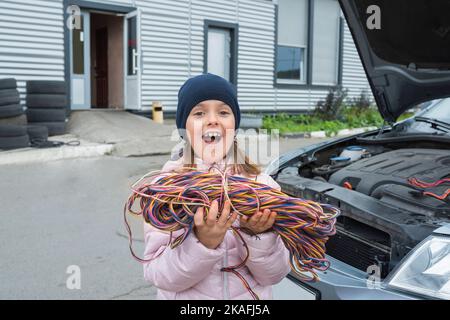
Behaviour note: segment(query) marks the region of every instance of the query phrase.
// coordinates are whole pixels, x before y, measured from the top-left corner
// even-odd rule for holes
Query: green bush
[[[376,107],[365,108],[353,107],[347,107],[343,106],[341,112],[341,120],[336,119],[324,120],[315,113],[309,114],[290,115],[285,113],[281,113],[274,116],[265,116],[263,119],[263,128],[268,130],[277,129],[281,133],[304,132],[321,131],[325,131],[327,136],[330,136],[337,133],[339,130],[373,126],[380,127],[383,125],[383,120]],[[412,113],[406,113],[400,117],[399,120],[412,116]]]
[[[354,98],[350,99],[349,104],[348,102],[349,107],[353,107],[361,109],[367,109],[373,106],[368,92],[366,89],[362,90],[359,96]]]
[[[343,103],[344,100],[347,95],[347,90],[344,90],[340,87],[332,87],[329,91],[325,99],[326,100],[320,100],[317,104],[314,111],[314,115],[323,120],[327,120],[340,119],[342,110],[344,106]]]

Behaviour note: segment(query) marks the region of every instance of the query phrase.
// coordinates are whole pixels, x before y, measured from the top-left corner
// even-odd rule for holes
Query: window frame
[[[303,74],[301,74],[301,79],[297,80],[298,79],[282,79],[276,78],[277,83],[280,84],[290,84],[299,85],[297,84],[303,85],[307,83],[307,73],[306,66],[308,65],[307,58],[307,47],[305,46],[300,46],[283,43],[279,43],[277,44],[276,45],[276,50],[277,50],[279,46],[289,47],[296,48],[304,49],[304,55],[303,67],[301,70]],[[277,73],[277,65],[275,65],[275,77]]]
[[[314,84],[312,81],[312,67],[314,62],[313,55],[313,48],[314,26],[313,20],[314,14],[314,4],[315,0],[308,0],[308,12],[307,16],[308,22],[308,32],[306,50],[306,57],[305,61],[306,67],[306,82],[302,83],[298,82],[293,83],[292,81],[287,82],[282,79],[277,79],[277,51],[278,45],[284,45],[282,44],[278,44],[278,23],[279,13],[278,2],[275,6],[275,19],[274,42],[274,60],[273,83],[274,88],[309,89],[322,89],[327,90],[335,86],[342,87],[343,54],[344,20],[341,13],[339,20],[339,32],[337,61],[337,84]]]

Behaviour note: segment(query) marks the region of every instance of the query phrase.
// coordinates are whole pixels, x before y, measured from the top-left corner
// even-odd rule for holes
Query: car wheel
[[[20,136],[12,137],[0,137],[0,150],[8,150],[21,148],[25,148],[30,146],[30,142],[28,134]]]
[[[18,116],[16,116],[8,118],[0,118],[0,126],[5,125],[26,125],[27,123],[27,118],[25,114],[23,113]]]
[[[8,105],[0,106],[0,118],[9,118],[13,117],[18,116],[24,113],[23,110],[23,109],[19,104],[15,104],[13,105]]]
[[[17,87],[17,83],[15,79],[13,78],[6,78],[4,79],[0,79],[0,90],[7,89],[16,89]]]
[[[65,108],[67,104],[67,99],[66,95],[62,94],[27,94],[26,99],[26,103],[28,108]]]
[[[66,123],[64,122],[40,122],[39,125],[46,126],[48,130],[48,135],[51,136],[56,135],[60,135],[65,134],[66,128]]]
[[[26,86],[27,94],[66,94],[66,83],[63,81],[27,81]]]
[[[0,125],[0,137],[16,137],[20,136],[27,135],[27,131],[26,126],[14,125]]]
[[[64,109],[43,109],[34,108],[30,109],[27,109],[26,113],[29,122],[58,122],[65,121],[66,117],[66,110]]]
[[[20,97],[19,92],[15,89],[6,89],[4,90],[0,90],[0,106],[7,105],[16,104],[20,103]]]

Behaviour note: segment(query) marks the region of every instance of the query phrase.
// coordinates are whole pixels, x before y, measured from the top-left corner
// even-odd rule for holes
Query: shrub
[[[341,87],[332,87],[329,91],[325,100],[320,100],[317,104],[314,111],[314,115],[323,120],[336,120],[336,119],[340,120],[342,117],[343,102],[347,94],[347,90],[342,90]]]
[[[363,110],[369,109],[372,106],[372,102],[367,90],[363,89],[358,97],[351,98],[349,102],[349,106],[353,108],[357,108]]]

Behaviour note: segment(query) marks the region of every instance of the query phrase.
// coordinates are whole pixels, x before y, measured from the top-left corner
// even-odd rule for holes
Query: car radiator
[[[367,273],[369,267],[374,266],[378,267],[380,271],[380,275],[383,279],[388,273],[389,263],[391,250],[390,245],[390,238],[388,234],[347,217],[340,216],[338,219],[336,235],[330,237],[326,245],[327,254],[356,268]]]

